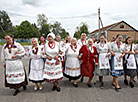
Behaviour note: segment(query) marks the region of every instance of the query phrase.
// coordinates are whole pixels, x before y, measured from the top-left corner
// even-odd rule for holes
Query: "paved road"
[[[88,88],[86,84],[87,82],[87,78],[85,78],[83,83],[80,83],[79,81],[79,88],[75,88],[73,87],[71,82],[69,82],[65,77],[63,80],[60,84],[61,88],[62,89],[60,93],[51,91],[52,85],[52,84],[47,83],[43,83],[43,85],[44,89],[41,91],[36,91],[38,92],[33,91],[33,84],[29,82],[29,84],[26,91],[25,91],[21,89],[21,93],[20,93],[16,96],[12,96],[14,90],[9,89],[4,87],[4,70],[2,66],[2,63],[0,62],[0,102],[138,102],[138,82],[136,83],[135,84],[136,87],[132,89],[133,88],[128,87],[123,84],[123,77],[119,78],[119,82],[122,88],[120,92],[119,93],[114,90],[111,84],[112,80],[112,78],[111,76],[107,77],[105,77],[105,85],[104,89],[100,89],[99,86],[99,85],[98,81],[95,87],[94,84],[92,88]],[[25,65],[27,72],[28,70],[28,59],[24,58],[23,61]],[[1,53],[1,49],[0,47],[0,51]]]

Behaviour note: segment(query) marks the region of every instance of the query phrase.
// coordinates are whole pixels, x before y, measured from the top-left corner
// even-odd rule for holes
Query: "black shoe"
[[[23,90],[26,90],[28,88],[25,86],[23,86]]]
[[[60,92],[61,91],[60,87],[58,87],[56,88],[57,92]]]
[[[128,81],[126,80],[124,80],[124,84],[127,85],[128,85]]]
[[[119,88],[116,88],[115,86],[115,91],[118,92],[119,92]]]
[[[78,88],[78,84],[74,84],[73,82],[73,86],[77,88]]]
[[[90,83],[89,85],[87,82],[87,85],[90,89],[92,87]]]
[[[57,88],[57,86],[53,86],[52,91],[55,91]]]
[[[100,86],[101,89],[105,88],[104,87],[104,83],[101,83]]]
[[[134,88],[134,84],[135,83],[131,82],[129,84],[131,88]]]
[[[70,81],[71,81],[70,77],[69,80]]]
[[[20,91],[19,90],[15,90],[15,93],[14,91],[13,96],[16,96]]]
[[[81,82],[83,82],[83,76],[81,79]]]
[[[115,87],[115,85],[116,84],[112,83],[112,86]]]

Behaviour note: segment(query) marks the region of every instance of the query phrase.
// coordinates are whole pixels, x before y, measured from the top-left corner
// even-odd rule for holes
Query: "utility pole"
[[[100,35],[101,30],[100,32],[101,26],[103,29],[103,25],[102,20],[100,14],[100,8],[98,8],[98,23],[99,33]]]

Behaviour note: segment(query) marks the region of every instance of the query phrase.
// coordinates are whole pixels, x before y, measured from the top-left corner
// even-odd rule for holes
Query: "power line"
[[[97,16],[97,13],[93,13],[93,14],[86,15],[76,16],[72,16],[58,17],[46,17],[49,19],[70,19],[83,18],[88,18],[92,17]],[[38,18],[34,16],[29,16],[21,14],[15,13],[10,13],[9,11],[9,14],[16,16],[24,17],[31,18]]]

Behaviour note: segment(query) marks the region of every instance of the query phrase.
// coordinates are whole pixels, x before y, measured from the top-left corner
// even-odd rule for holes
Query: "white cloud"
[[[33,23],[37,21],[37,14],[41,14],[44,13],[48,18],[49,16],[49,22],[52,23],[57,20],[57,21],[61,22],[62,26],[63,27],[72,34],[74,33],[76,27],[80,25],[81,22],[87,22],[87,23],[89,26],[89,31],[93,31],[94,29],[98,28],[98,18],[96,14],[98,11],[99,6],[101,9],[101,15],[103,22],[104,26],[123,20],[127,21],[129,23],[136,28],[138,28],[137,18],[138,14],[137,10],[138,8],[137,3],[138,5],[138,1],[136,0],[5,0],[1,0],[0,3],[0,8],[1,10],[5,10],[9,15],[14,25],[19,24],[24,20],[27,20]],[[91,15],[89,14],[93,14],[93,16],[87,17],[83,17],[68,19],[59,19],[57,18],[64,17],[70,17],[86,15]],[[50,19],[50,17],[54,17],[56,19]]]

